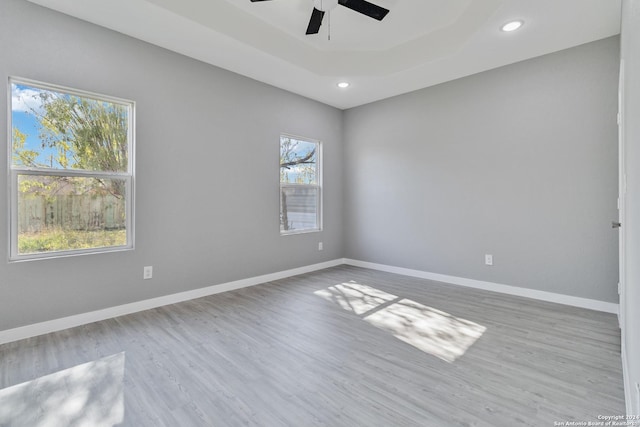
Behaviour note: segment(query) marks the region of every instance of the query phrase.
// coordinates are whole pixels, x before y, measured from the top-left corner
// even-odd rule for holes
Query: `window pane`
[[[311,230],[319,228],[318,219],[318,212],[319,188],[307,186],[286,186],[281,188],[281,205],[280,213],[281,231]]]
[[[12,161],[13,166],[38,168],[75,169],[91,171],[124,172],[128,170],[129,105],[106,101],[18,83],[11,83]]]
[[[19,255],[61,251],[122,246],[127,245],[126,204],[127,181],[122,179],[114,179],[59,176],[38,176],[20,174],[18,178],[18,200],[17,219],[18,251]]]
[[[282,136],[280,143],[280,182],[285,183],[308,184],[318,184],[317,164],[318,152],[318,144],[313,142],[301,141]]]

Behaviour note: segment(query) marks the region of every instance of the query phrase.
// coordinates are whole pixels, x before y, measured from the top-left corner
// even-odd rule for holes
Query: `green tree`
[[[27,135],[21,132],[21,131],[14,127],[12,132],[13,164],[28,167],[33,167],[37,166],[36,159],[39,153],[37,151],[25,149]]]
[[[36,161],[40,153],[38,151],[27,149],[26,144],[27,135],[22,132],[18,129],[14,127],[12,130],[12,150],[13,164],[26,167],[43,167]],[[20,191],[23,193],[44,195],[50,193],[52,188],[59,179],[45,178],[41,177],[38,179],[25,179],[19,180]]]
[[[39,135],[42,149],[53,148],[56,154],[50,160],[50,165],[36,164],[38,152],[24,148],[25,135],[14,128],[14,161],[21,165],[36,167],[54,167],[64,169],[78,169],[92,171],[117,172],[126,172],[128,167],[128,108],[123,105],[72,95],[43,90],[38,93],[40,109],[32,109],[31,113],[36,117],[39,123]],[[104,180],[95,178],[92,187],[92,191],[105,191],[119,198],[124,197],[125,185],[123,180]],[[83,180],[64,179],[67,184]]]
[[[95,171],[123,172],[127,170],[128,156],[128,110],[126,106],[82,97],[61,94],[43,90],[39,95],[42,101],[43,113],[38,115],[41,126],[40,138],[43,145],[57,149],[58,156],[56,160],[62,167]]]

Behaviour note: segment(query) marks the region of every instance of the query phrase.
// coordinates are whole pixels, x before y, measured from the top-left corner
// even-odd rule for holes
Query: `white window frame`
[[[134,205],[135,137],[135,102],[130,100],[33,80],[10,76],[8,82],[8,121],[7,158],[9,175],[8,180],[10,189],[9,194],[9,262],[56,258],[71,256],[132,250],[134,249]],[[12,92],[11,88],[12,84],[27,85],[35,88],[59,92],[75,96],[89,98],[97,100],[126,106],[128,110],[128,121],[127,172],[88,171],[84,170],[28,167],[13,166],[13,153]],[[127,240],[125,245],[79,249],[74,249],[39,253],[19,254],[18,249],[18,179],[19,175],[36,176],[57,176],[114,179],[124,180],[126,184],[125,217],[126,234]]]
[[[316,228],[312,228],[288,230],[280,230],[280,235],[284,236],[309,233],[321,232],[323,229],[323,169],[323,159],[322,152],[323,145],[321,141],[314,139],[286,133],[281,133],[278,143],[279,149],[282,137],[289,138],[304,142],[316,144],[317,148],[316,157],[316,163],[317,171],[316,184],[284,184],[280,182],[278,197],[279,202],[278,204],[280,213],[282,210],[282,189],[285,187],[292,187],[317,188],[317,193]],[[280,165],[277,172],[280,172]],[[280,173],[278,176],[280,181]]]

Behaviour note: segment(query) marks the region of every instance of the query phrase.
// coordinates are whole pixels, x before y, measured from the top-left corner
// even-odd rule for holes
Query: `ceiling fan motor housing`
[[[314,5],[315,9],[325,12],[326,12],[335,8],[338,4],[338,0],[314,0]]]

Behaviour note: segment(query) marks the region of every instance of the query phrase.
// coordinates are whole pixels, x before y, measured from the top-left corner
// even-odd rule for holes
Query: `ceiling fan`
[[[325,12],[329,11],[334,8],[339,4],[360,13],[380,21],[386,16],[389,10],[376,5],[364,0],[313,0],[314,6],[306,33],[307,35],[312,34],[318,34]],[[251,2],[267,1],[271,0],[251,0]]]

